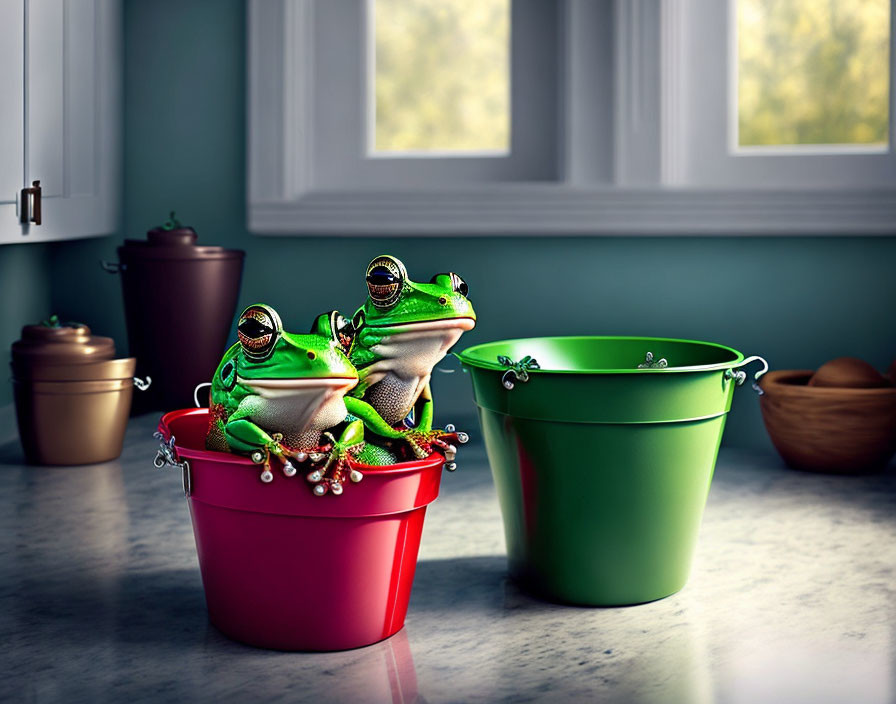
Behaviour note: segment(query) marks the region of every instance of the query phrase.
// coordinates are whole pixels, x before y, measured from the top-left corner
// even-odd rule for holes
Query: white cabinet
[[[108,234],[117,228],[120,184],[121,84],[121,0],[0,0],[0,103],[0,243],[58,240]],[[31,187],[34,181],[40,181],[40,225],[28,221],[35,198],[28,197],[23,209],[22,188]]]

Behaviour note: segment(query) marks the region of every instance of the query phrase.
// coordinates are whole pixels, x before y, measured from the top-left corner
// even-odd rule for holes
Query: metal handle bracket
[[[754,361],[758,361],[763,364],[763,368],[755,374],[751,386],[758,395],[764,395],[764,392],[758,384],[759,379],[769,370],[769,366],[766,360],[760,356],[750,356],[743,361],[737,371],[730,368],[725,370],[725,378],[734,380],[737,385],[742,385],[747,377],[747,373],[740,368],[745,366]]]
[[[137,377],[133,377],[133,383],[136,388],[141,391],[145,391],[149,389],[152,383],[152,379],[148,374],[144,380]]]
[[[126,270],[126,265],[122,263],[118,262],[111,262],[104,259],[100,261],[101,268],[108,273],[112,274],[116,274]]]
[[[160,447],[153,461],[154,466],[159,469],[170,466],[182,469],[182,476],[183,488],[185,497],[191,496],[191,479],[190,468],[188,460],[180,460],[175,446],[175,438],[173,435],[166,439],[163,433],[156,431],[152,436],[159,440]]]
[[[516,381],[523,383],[527,382],[529,378],[528,370],[533,369],[540,369],[539,363],[533,358],[527,355],[517,362],[500,354],[497,358],[498,363],[509,368],[502,376],[501,381],[503,386],[508,390],[513,390]]]

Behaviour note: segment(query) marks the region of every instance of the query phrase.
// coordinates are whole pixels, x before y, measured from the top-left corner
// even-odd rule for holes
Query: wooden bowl
[[[786,463],[794,469],[834,473],[866,473],[883,469],[896,452],[896,387],[870,388],[831,388],[806,385],[814,373],[810,370],[781,370],[767,373],[761,380],[760,385],[764,393],[760,398],[760,406],[766,428],[774,445]]]

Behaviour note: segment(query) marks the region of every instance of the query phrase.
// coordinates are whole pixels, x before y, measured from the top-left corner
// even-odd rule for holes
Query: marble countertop
[[[529,596],[506,578],[503,535],[496,497],[482,445],[475,440],[461,450],[459,471],[443,478],[441,497],[428,509],[416,577],[405,628],[383,643],[347,652],[320,654],[269,652],[231,642],[208,623],[190,521],[179,474],[153,469],[155,416],[143,416],[130,421],[124,452],[116,462],[76,468],[27,467],[7,422],[0,440],[0,699],[25,702],[273,701],[430,702],[595,700],[617,702],[891,702],[896,694],[896,468],[874,477],[832,477],[787,471],[775,455],[722,450],[711,489],[690,581],[680,593],[650,604],[623,608],[579,608],[546,603]]]

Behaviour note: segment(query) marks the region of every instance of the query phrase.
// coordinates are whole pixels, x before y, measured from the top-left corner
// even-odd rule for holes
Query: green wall
[[[3,352],[0,392],[0,407],[12,402],[12,387],[8,380],[11,376],[8,365],[10,345],[18,339],[23,325],[42,320],[48,316],[50,309],[50,252],[48,244],[13,244],[0,246],[0,348]]]
[[[123,233],[113,237],[54,245],[50,264],[53,308],[66,317],[87,321],[97,332],[114,336],[123,350],[126,346],[119,282],[99,269],[98,259],[112,257],[123,236],[138,237],[173,209],[198,231],[201,242],[245,249],[248,254],[240,304],[266,300],[280,311],[288,328],[306,330],[315,314],[333,307],[352,312],[364,298],[363,269],[371,257],[385,251],[403,258],[412,276],[427,279],[436,271],[457,270],[469,283],[480,324],[460,345],[506,337],[551,334],[637,334],[713,340],[768,359],[774,368],[813,367],[834,356],[855,354],[884,369],[896,355],[896,329],[894,325],[896,238],[558,238],[407,238],[258,237],[245,230],[245,7],[241,0],[172,0],[125,2],[125,165]],[[726,435],[728,445],[767,446],[755,396],[747,386],[738,392]],[[472,410],[468,380],[457,375],[435,375],[436,411],[443,421]]]

